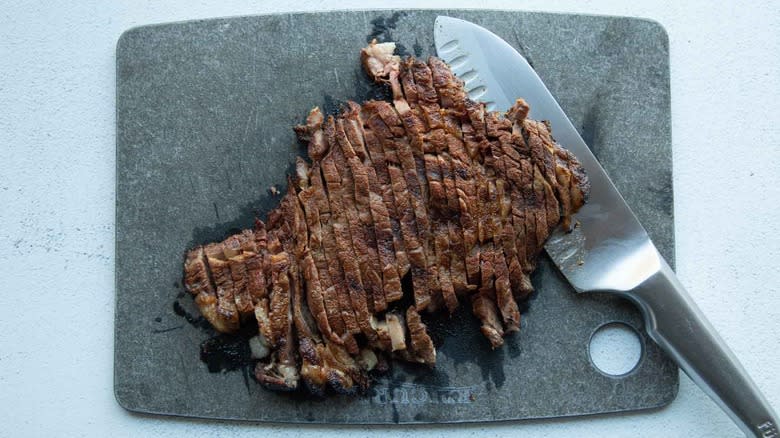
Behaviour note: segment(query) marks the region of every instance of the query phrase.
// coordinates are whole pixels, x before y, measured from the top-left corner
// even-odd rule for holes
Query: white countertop
[[[142,416],[127,413],[113,400],[115,116],[115,45],[120,33],[131,26],[189,19],[290,11],[388,7],[389,3],[362,1],[215,2],[211,5],[182,0],[158,3],[82,1],[72,5],[31,6],[8,1],[0,11],[0,270],[3,304],[0,308],[0,435],[15,436],[267,436],[291,437],[364,436],[366,427],[332,427],[231,423]],[[479,7],[634,16],[655,19],[665,27],[670,37],[677,270],[681,280],[776,409],[780,410],[780,234],[775,226],[780,205],[780,5],[771,0],[715,5],[705,1],[481,1],[397,1],[393,7]],[[369,427],[371,432],[405,436],[458,436],[699,437],[741,437],[728,418],[683,374],[679,394],[671,406],[657,411],[583,418],[475,425],[415,427]]]

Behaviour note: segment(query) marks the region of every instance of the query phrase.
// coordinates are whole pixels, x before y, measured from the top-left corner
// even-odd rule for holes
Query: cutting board
[[[667,260],[673,261],[673,228],[668,39],[659,24],[641,19],[501,11],[411,11],[359,11],[238,17],[138,27],[124,32],[117,45],[117,152],[115,394],[122,407],[136,412],[257,421],[317,423],[382,423],[473,422],[581,415],[661,407],[675,398],[678,386],[678,368],[643,334],[641,362],[629,373],[616,377],[599,372],[589,359],[588,344],[595,329],[618,320],[642,332],[642,318],[630,304],[614,297],[575,294],[544,255],[532,280],[538,291],[523,312],[521,332],[507,338],[505,347],[492,350],[478,332],[476,320],[465,310],[448,319],[429,320],[440,355],[435,370],[398,364],[364,396],[314,399],[298,394],[278,394],[264,390],[253,380],[251,368],[230,362],[206,364],[199,359],[203,342],[227,342],[205,324],[181,285],[183,252],[193,246],[221,239],[236,230],[251,227],[254,216],[262,216],[279,201],[269,188],[282,189],[296,155],[304,153],[291,130],[315,105],[334,112],[342,101],[386,97],[385,89],[370,84],[359,66],[358,53],[368,40],[397,41],[401,53],[425,56],[434,54],[432,24],[439,13],[463,18],[488,27],[523,53],[552,91],[645,226]],[[241,344],[222,352],[242,356]]]

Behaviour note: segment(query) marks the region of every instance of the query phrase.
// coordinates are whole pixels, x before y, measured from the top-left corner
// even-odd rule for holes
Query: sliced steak
[[[317,107],[311,110],[303,124],[294,128],[299,139],[307,146],[310,164],[300,157],[278,206],[268,213],[267,224],[257,219],[254,228],[186,252],[183,283],[206,319],[220,332],[235,333],[254,315],[259,331],[250,341],[257,381],[267,388],[288,391],[301,387],[313,394],[365,392],[371,380],[369,373],[388,369],[387,357],[434,366],[437,354],[420,312],[452,312],[465,301],[480,322],[480,330],[495,349],[503,344],[504,336],[520,329],[519,303],[533,291],[530,276],[545,240],[561,222],[568,230],[572,215],[585,202],[589,188],[584,171],[573,155],[554,142],[549,123],[528,120],[529,106],[520,98],[505,115],[487,112],[484,104],[469,99],[463,84],[441,60],[432,57],[425,62],[410,57],[404,60],[393,54],[395,44],[373,42],[360,53],[364,68],[374,81],[388,85],[393,97],[390,101],[347,102],[340,114],[326,117]]]
[[[392,233],[393,248],[395,249],[395,256],[399,278],[407,274],[410,268],[410,263],[406,251],[406,247],[401,230],[401,214],[398,209],[393,192],[392,185],[386,162],[381,139],[377,137],[371,126],[380,126],[378,121],[374,119],[370,127],[367,121],[368,114],[364,111],[364,107],[360,108],[360,117],[367,155],[365,162],[373,168],[375,177],[371,179],[376,182],[377,188],[387,212],[390,222],[390,229]]]
[[[370,203],[370,186],[368,172],[363,164],[357,156],[346,134],[344,120],[340,117],[336,122],[336,140],[340,148],[340,156],[341,162],[346,162],[347,167],[341,167],[342,179],[342,185],[347,212],[350,223],[353,246],[360,259],[361,274],[372,301],[369,306],[372,312],[383,312],[387,307],[387,302],[382,281],[380,260],[377,249],[376,235]],[[350,187],[354,196],[349,197]],[[400,289],[400,279],[398,283]]]
[[[291,260],[290,255],[284,250],[276,232],[272,232],[269,238],[269,246],[271,269],[271,290],[269,308],[269,319],[271,332],[270,345],[273,350],[268,363],[259,362],[255,368],[255,377],[263,385],[270,389],[288,391],[296,389],[300,380],[299,365],[296,359],[296,341],[293,320],[291,300],[291,288],[289,275]]]
[[[353,102],[349,102],[349,111],[345,113],[346,133],[359,161],[354,167],[364,169],[368,188],[367,198],[370,217],[362,217],[362,222],[369,227],[373,226],[382,277],[382,281],[386,304],[403,298],[400,279],[403,274],[403,269],[399,272],[393,240],[393,227],[390,215],[383,198],[384,190],[380,185],[375,168],[369,157],[366,147],[365,133],[360,115],[360,106]],[[358,182],[356,178],[356,197]],[[361,207],[365,208],[365,201]]]
[[[370,297],[367,292],[362,279],[360,265],[365,263],[366,251],[358,252],[353,246],[354,241],[352,234],[354,227],[351,228],[350,217],[352,209],[348,212],[347,202],[349,202],[348,189],[344,187],[339,169],[342,165],[340,149],[333,144],[329,152],[322,160],[322,174],[325,181],[333,219],[333,233],[335,238],[338,257],[342,266],[345,283],[349,296],[348,304],[350,304],[360,331],[371,341],[376,340],[376,334],[370,324],[370,315],[368,305]],[[332,134],[325,134],[329,142],[335,141],[335,123],[332,118],[326,131],[333,130]]]
[[[345,329],[343,333],[339,332],[346,346],[353,353],[357,353],[358,347],[353,335],[361,333],[354,310],[353,310],[343,270],[341,263],[330,211],[329,203],[324,193],[324,186],[319,165],[315,164],[311,169],[310,180],[315,191],[325,198],[325,202],[320,204],[325,206],[326,210],[320,210],[320,221],[323,233],[322,248],[322,257],[314,261],[318,264],[318,271],[323,273],[322,278],[326,278],[325,273],[329,276],[332,282],[332,287],[325,290],[326,297],[330,297],[327,302],[332,304],[330,313],[339,313]],[[335,303],[333,299],[335,295]]]
[[[404,132],[393,108],[385,102],[372,101],[364,104],[364,111],[367,115],[366,122],[378,139],[382,146],[382,150],[400,224],[401,233],[409,262],[412,275],[415,302],[418,309],[425,309],[430,303],[430,285],[432,276],[427,269],[427,262],[426,251],[423,245],[425,240],[416,217],[418,212],[415,210],[412,191],[409,187],[409,180],[417,186],[418,182],[414,165],[410,167],[408,160],[405,171],[402,167],[398,152],[399,147],[406,149],[397,142],[393,130]],[[394,125],[387,125],[388,118]],[[417,196],[421,195],[418,187]]]

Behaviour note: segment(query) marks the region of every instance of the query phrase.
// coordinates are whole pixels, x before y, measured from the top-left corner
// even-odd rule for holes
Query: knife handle
[[[733,354],[695,304],[664,259],[659,254],[660,266],[659,271],[634,289],[623,294],[637,305],[643,313],[648,335],[671,356],[685,373],[726,411],[748,436],[767,438],[780,437],[780,422],[769,404]]]

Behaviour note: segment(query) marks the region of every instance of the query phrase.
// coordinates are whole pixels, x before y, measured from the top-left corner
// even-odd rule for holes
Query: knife
[[[776,414],[730,350],[694,303],[599,163],[542,81],[522,55],[501,38],[474,23],[440,15],[434,23],[434,35],[437,54],[465,81],[465,87],[472,99],[482,101],[490,111],[507,111],[519,96],[527,101],[531,109],[529,118],[550,121],[555,139],[575,155],[587,172],[591,186],[589,200],[576,215],[580,225],[570,232],[559,229],[552,234],[545,246],[546,251],[576,292],[609,292],[626,298],[637,306],[643,315],[647,334],[711,397],[724,409],[746,434],[766,438],[780,436]]]

